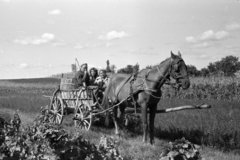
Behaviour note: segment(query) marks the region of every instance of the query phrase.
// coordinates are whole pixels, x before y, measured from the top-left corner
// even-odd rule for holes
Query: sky
[[[133,65],[137,63],[143,68],[148,65],[154,65],[159,63],[169,57],[171,52],[176,53],[180,51],[184,60],[187,65],[193,65],[200,69],[206,67],[210,62],[214,62],[220,60],[228,55],[232,55],[240,58],[240,0],[127,0],[0,0],[0,79],[32,78],[45,77],[50,76],[54,74],[67,72],[71,72],[71,64],[75,63],[75,58],[77,58],[80,64],[84,63],[88,63],[90,67],[106,68],[106,60],[110,60],[110,65],[115,64],[118,70],[130,64]]]

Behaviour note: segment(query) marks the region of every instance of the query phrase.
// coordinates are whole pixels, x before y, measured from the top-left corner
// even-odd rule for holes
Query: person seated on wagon
[[[106,73],[106,70],[102,69],[99,71],[99,76],[96,78],[95,83],[95,85],[96,83],[103,92],[105,90],[110,79],[109,78]]]
[[[110,79],[109,78],[106,73],[106,70],[102,69],[99,71],[99,75],[96,79],[94,83],[94,84],[98,86],[98,89],[94,92],[98,100],[97,100],[100,104],[102,99],[103,99],[104,93],[104,92]]]
[[[97,69],[93,67],[93,69],[92,67],[89,71],[90,74],[89,79],[89,84],[92,85],[96,85],[95,82],[95,81],[98,76],[98,70]]]
[[[78,87],[82,86],[86,86],[85,87],[89,85],[89,75],[87,69],[88,71],[88,67],[87,63],[85,63],[81,65],[80,69],[75,75],[75,82]]]

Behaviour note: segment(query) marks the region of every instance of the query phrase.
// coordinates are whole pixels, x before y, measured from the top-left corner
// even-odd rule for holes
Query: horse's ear
[[[171,52],[171,58],[175,59],[174,58],[176,57],[172,51]]]
[[[182,57],[180,51],[178,51],[178,56],[181,58]]]

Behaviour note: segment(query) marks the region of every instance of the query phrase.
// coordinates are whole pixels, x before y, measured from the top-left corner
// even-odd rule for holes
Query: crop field
[[[240,159],[240,130],[239,126],[240,122],[240,80],[236,78],[192,78],[189,90],[185,91],[176,91],[166,86],[163,87],[163,98],[160,102],[158,108],[160,109],[174,107],[191,104],[199,104],[206,103],[212,105],[212,109],[200,110],[187,110],[157,115],[155,121],[155,136],[156,142],[155,146],[141,144],[142,133],[140,122],[138,119],[131,123],[129,129],[122,129],[121,133],[122,139],[118,146],[120,153],[124,159],[158,159],[161,150],[168,142],[184,137],[191,142],[202,146],[202,154],[205,159]],[[46,78],[43,79],[15,80],[5,80],[0,81],[0,104],[1,114],[7,113],[12,114],[17,110],[19,110],[23,125],[28,125],[32,123],[32,119],[39,113],[40,108],[50,104],[50,99],[42,96],[45,95],[51,95],[60,83],[60,79]],[[114,132],[114,128],[106,128],[103,126],[93,126],[91,131],[80,131],[84,138],[88,139],[93,143],[97,144],[102,135],[107,135],[111,136]],[[73,127],[73,123],[71,119],[71,115],[64,117],[63,125],[70,133],[80,130]]]

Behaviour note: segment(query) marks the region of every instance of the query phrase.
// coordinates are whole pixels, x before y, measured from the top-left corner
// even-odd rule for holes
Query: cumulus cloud
[[[199,39],[205,41],[203,40],[208,40],[213,39],[215,35],[214,31],[210,30],[208,31],[207,31],[203,33],[201,34],[203,35],[200,35]]]
[[[188,44],[189,43],[197,43],[197,42],[196,38],[195,38],[191,36],[185,38]]]
[[[230,34],[229,33],[225,31],[221,31],[215,32],[211,30],[204,32],[201,36],[200,34],[199,40],[203,41],[208,40],[220,40],[228,38]]]
[[[119,39],[124,38],[130,36],[128,34],[123,31],[119,32],[115,31],[112,31],[108,32],[108,33],[104,35],[100,35],[98,38],[98,39],[103,40],[108,40]]]
[[[62,45],[65,43],[62,41],[60,41],[55,38],[54,34],[50,33],[44,33],[42,36],[38,37],[27,37],[23,39],[16,39],[15,38],[14,43],[25,45],[36,45],[49,44],[53,44],[51,45],[56,46]]]
[[[215,33],[215,37],[213,37],[217,40],[220,40],[228,38],[230,35],[228,32],[224,31],[220,31]]]
[[[191,47],[196,48],[204,48],[212,46],[212,42],[215,41],[220,41],[226,39],[230,37],[230,34],[226,31],[220,31],[214,32],[213,30],[209,30],[202,33],[202,34],[195,37],[191,36],[186,37],[185,39],[187,43],[191,45]]]
[[[48,14],[53,15],[57,15],[61,14],[61,11],[58,9],[54,9],[56,10],[49,11]]]
[[[240,30],[240,24],[236,22],[232,22],[234,23],[228,24],[226,25],[226,29],[229,31],[235,31]]]

